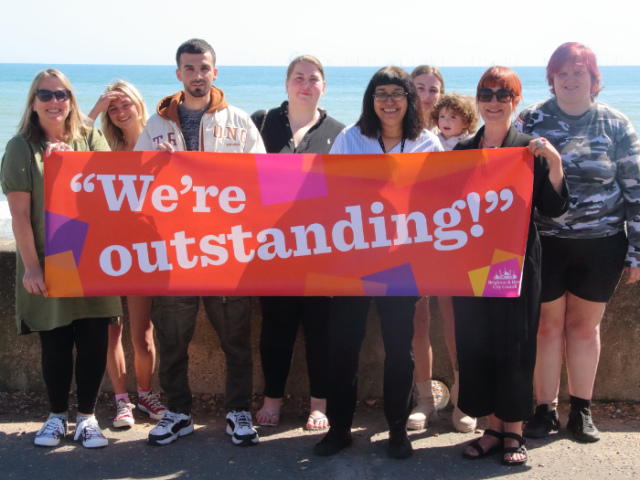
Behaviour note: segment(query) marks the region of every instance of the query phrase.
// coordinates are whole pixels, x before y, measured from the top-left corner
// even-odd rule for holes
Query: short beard
[[[202,90],[198,89],[193,89],[189,86],[185,85],[185,89],[192,97],[199,98],[206,96],[209,92],[211,88],[203,88]]]

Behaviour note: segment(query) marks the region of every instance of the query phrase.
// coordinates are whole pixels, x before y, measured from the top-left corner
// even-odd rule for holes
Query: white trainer
[[[68,427],[68,419],[55,416],[50,416],[37,433],[34,441],[35,445],[48,447],[57,446],[61,440],[67,433]]]
[[[176,413],[166,410],[163,417],[153,429],[149,432],[148,439],[148,444],[153,445],[166,445],[178,439],[178,437],[190,434],[194,431],[194,426],[190,415]]]
[[[82,445],[86,448],[100,448],[108,445],[108,440],[103,434],[94,415],[89,417],[78,417],[79,422],[77,422],[75,435],[74,436],[74,440],[82,439]]]
[[[250,412],[244,411],[232,411],[227,414],[226,419],[228,424],[226,429],[227,433],[232,436],[232,440],[235,445],[242,446],[251,446],[259,443],[259,437],[257,432],[252,423],[252,418]]]
[[[133,415],[133,408],[136,407],[132,404],[128,403],[123,400],[119,400],[117,407],[117,411],[113,421],[113,426],[117,428],[126,427],[132,427],[135,423]]]

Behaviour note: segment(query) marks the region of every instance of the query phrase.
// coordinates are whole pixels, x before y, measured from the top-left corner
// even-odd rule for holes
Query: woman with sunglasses
[[[458,143],[454,150],[520,147],[527,147],[535,157],[532,201],[528,235],[523,266],[520,297],[508,298],[470,297],[454,297],[455,327],[460,379],[459,408],[474,418],[489,416],[489,426],[484,435],[467,446],[462,454],[466,459],[479,459],[496,452],[502,452],[502,462],[507,465],[525,465],[528,455],[521,434],[523,421],[531,416],[533,393],[533,375],[536,357],[536,337],[540,307],[540,242],[533,218],[535,208],[540,215],[556,217],[565,212],[568,206],[568,194],[559,154],[549,142],[519,133],[512,123],[512,117],[521,98],[522,85],[514,71],[504,67],[491,67],[482,76],[478,85],[476,99],[478,110],[485,124],[474,137]]]
[[[112,151],[132,151],[144,127],[149,116],[142,96],[132,84],[123,80],[117,80],[107,86],[105,93],[101,95],[88,117],[94,121],[101,115],[102,130]],[[154,369],[156,357],[153,328],[150,318],[151,297],[141,296],[127,296],[131,338],[134,349],[134,361],[137,383],[137,391],[138,409],[148,414],[152,419],[160,420],[166,409],[160,401],[159,395],[153,392],[151,386],[151,378]],[[122,323],[109,326],[109,343],[107,369],[115,394],[116,412],[113,422],[114,428],[134,426],[133,408],[126,389],[126,367],[122,341]]]
[[[570,187],[571,197],[569,212],[558,218],[535,217],[542,244],[542,301],[535,380],[537,405],[535,414],[527,423],[523,435],[540,439],[560,429],[557,407],[562,361],[565,353],[571,406],[567,428],[578,441],[595,443],[601,437],[591,418],[590,406],[600,353],[600,324],[607,304],[614,292],[624,270],[629,284],[640,280],[640,142],[628,118],[615,109],[598,101],[597,97],[602,88],[595,53],[580,43],[566,43],[557,48],[550,58],[547,68],[547,79],[553,98],[525,109],[520,115],[517,124],[524,133],[546,138],[560,153]]]
[[[406,424],[413,405],[413,376],[414,364],[411,346],[414,332],[413,321],[417,296],[396,297],[333,297],[330,318],[330,341],[329,384],[327,400],[327,414],[331,426],[329,432],[313,449],[317,455],[332,455],[352,444],[351,428],[356,404],[358,360],[361,345],[365,335],[370,303],[375,301],[379,315],[385,350],[384,375],[384,411],[390,429],[388,454],[393,458],[408,458],[413,452],[407,435]],[[443,150],[438,138],[426,129],[416,88],[408,73],[397,67],[385,67],[374,74],[364,94],[362,113],[357,123],[344,129],[337,138],[330,153],[335,154],[366,154],[427,152]]]
[[[94,415],[96,403],[107,362],[108,332],[109,323],[122,314],[120,299],[116,297],[49,298],[44,281],[45,226],[43,162],[53,151],[109,151],[109,147],[100,130],[85,127],[85,118],[79,109],[70,82],[62,73],[51,68],[36,74],[30,88],[26,107],[18,128],[18,134],[8,142],[2,162],[0,179],[10,207],[17,248],[16,319],[19,334],[39,332],[42,349],[42,369],[51,407],[50,416],[36,435],[35,444],[42,446],[56,446],[67,433],[68,419],[68,400],[72,377],[75,373],[78,401],[75,440],[81,439],[84,448],[105,447],[108,443],[99,427]],[[74,345],[76,349],[76,365],[74,373],[73,358]]]
[[[262,315],[262,324],[260,340],[260,352],[265,383],[263,407],[255,414],[258,425],[273,427],[278,425],[285,387],[291,364],[297,334],[301,322],[305,333],[305,347],[310,389],[310,412],[305,428],[309,430],[323,430],[328,428],[326,409],[329,328],[328,323],[331,298],[327,297],[263,296],[260,300]],[[268,153],[293,154],[327,154],[344,125],[327,115],[326,111],[319,107],[319,102],[324,93],[326,85],[323,66],[317,58],[309,55],[295,57],[287,69],[285,87],[289,98],[279,107],[266,111],[262,110],[254,113],[252,119],[260,131]]]

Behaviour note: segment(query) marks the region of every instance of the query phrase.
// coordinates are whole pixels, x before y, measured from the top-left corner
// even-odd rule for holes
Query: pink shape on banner
[[[517,258],[513,258],[502,262],[491,265],[483,294],[486,297],[518,297],[519,295],[521,276],[520,264]]]
[[[323,197],[328,195],[321,155],[281,154],[261,154],[255,156],[261,194],[262,205],[269,205],[300,200]]]

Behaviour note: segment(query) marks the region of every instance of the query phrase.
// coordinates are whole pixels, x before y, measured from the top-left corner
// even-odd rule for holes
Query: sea
[[[28,90],[35,73],[47,68],[55,68],[63,72],[72,82],[81,110],[88,114],[107,84],[117,79],[124,79],[135,85],[144,97],[149,110],[153,113],[158,102],[164,97],[180,90],[182,85],[176,78],[174,66],[9,64],[0,63],[0,157],[4,152],[5,146],[9,139],[16,134],[17,124],[25,107]],[[286,66],[218,66],[218,76],[215,85],[223,90],[229,103],[250,113],[279,106],[286,98],[285,86]],[[379,67],[325,67],[327,87],[320,104],[331,116],[347,125],[354,123],[361,113],[362,96],[369,80]],[[640,128],[640,66],[604,66],[600,68],[605,89],[599,94],[599,100],[623,112],[631,121],[637,132]],[[544,67],[513,67],[523,83],[523,107],[550,98]],[[487,67],[442,67],[441,71],[445,81],[446,91],[473,95],[478,81]],[[0,191],[0,244],[12,241],[11,219],[6,198]],[[413,67],[404,66],[410,72]]]

